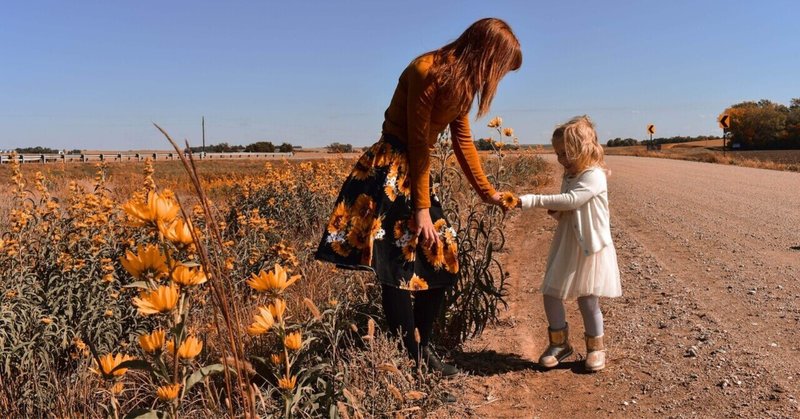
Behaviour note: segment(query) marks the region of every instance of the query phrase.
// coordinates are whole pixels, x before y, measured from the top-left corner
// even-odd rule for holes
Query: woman
[[[385,115],[381,139],[362,155],[344,184],[316,254],[317,259],[334,263],[340,267],[373,270],[382,286],[382,304],[391,333],[401,336],[410,356],[417,361],[423,360],[433,369],[448,375],[456,374],[458,369],[442,362],[428,347],[433,324],[447,288],[456,282],[458,271],[458,251],[456,234],[444,217],[441,205],[430,189],[430,155],[439,133],[449,125],[455,155],[470,184],[485,202],[500,205],[500,196],[484,175],[473,141],[468,117],[473,101],[478,101],[478,118],[487,114],[499,81],[507,72],[520,68],[522,60],[519,42],[508,25],[502,19],[486,18],[475,22],[454,42],[418,57],[404,70]]]

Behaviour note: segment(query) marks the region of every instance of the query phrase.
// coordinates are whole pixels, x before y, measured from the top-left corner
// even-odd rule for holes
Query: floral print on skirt
[[[375,272],[379,281],[383,284],[413,291],[450,286],[456,282],[458,271],[458,249],[456,233],[445,218],[438,198],[432,193],[430,215],[439,236],[439,246],[426,247],[418,244],[415,227],[408,170],[409,166],[405,146],[393,137],[385,135],[360,157],[343,185],[315,256],[319,260],[335,263],[340,268],[371,270]]]

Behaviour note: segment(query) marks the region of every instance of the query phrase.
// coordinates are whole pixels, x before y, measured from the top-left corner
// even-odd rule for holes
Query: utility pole
[[[202,150],[201,159],[205,157],[205,129],[204,116],[202,116],[202,123],[201,121],[202,129]]]

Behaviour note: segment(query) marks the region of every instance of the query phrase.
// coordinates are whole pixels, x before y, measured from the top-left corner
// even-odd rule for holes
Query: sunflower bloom
[[[507,210],[515,208],[519,202],[519,198],[510,192],[503,192],[501,195],[501,204],[503,208]]]
[[[149,245],[145,246],[139,245],[136,254],[127,249],[125,256],[124,255],[120,260],[123,267],[135,278],[140,279],[144,273],[152,273],[157,277],[165,275],[169,273],[169,269],[166,263],[166,256],[160,252],[159,248],[155,245]]]
[[[191,232],[191,223],[185,221],[181,218],[177,218],[171,224],[159,223],[159,229],[162,235],[168,240],[177,246],[181,247],[185,247],[193,244],[193,240]]]
[[[181,386],[180,384],[172,384],[158,387],[157,392],[157,396],[160,400],[165,401],[169,401],[173,400],[177,397],[180,390]]]
[[[278,321],[278,322],[282,322],[283,320],[284,313],[286,309],[286,303],[281,299],[275,299],[274,304],[269,304],[268,309],[274,319]]]
[[[178,265],[172,273],[172,281],[182,286],[192,286],[202,284],[206,282],[207,278],[202,268],[202,267],[193,268],[183,265]]]
[[[113,355],[109,353],[99,358],[99,370],[93,370],[106,378],[110,378],[113,376],[122,376],[127,372],[127,368],[121,368],[114,370],[117,366],[126,361],[135,359],[132,356],[119,354]]]
[[[180,294],[177,286],[173,284],[166,286],[163,285],[152,291],[145,291],[137,298],[132,299],[134,303],[138,308],[139,314],[146,315],[169,312],[174,309],[177,304]]]
[[[279,378],[278,384],[281,389],[289,391],[293,390],[296,384],[296,376],[292,376],[290,377],[286,376]]]
[[[281,293],[289,286],[300,279],[300,275],[295,275],[289,278],[286,270],[278,264],[275,264],[274,271],[266,272],[260,271],[258,275],[252,274],[250,279],[246,282],[250,287],[260,292],[273,291],[277,293]]]
[[[413,291],[426,290],[428,289],[428,283],[422,278],[414,274],[409,282],[409,289]]]
[[[349,216],[348,209],[345,203],[342,200],[335,208],[331,216],[331,218],[328,224],[327,229],[329,233],[334,234],[339,231],[343,230],[347,224],[349,220]]]
[[[139,342],[140,346],[144,352],[149,353],[154,353],[162,349],[165,341],[165,331],[160,329],[157,330],[152,332],[152,333],[139,336]]]
[[[271,312],[270,312],[269,308],[260,305],[259,310],[259,314],[256,314],[253,318],[254,322],[248,327],[247,332],[250,336],[257,336],[265,333],[274,326],[274,319]]]
[[[291,333],[284,338],[284,345],[287,349],[295,351],[299,350],[302,346],[302,334],[300,331]]]

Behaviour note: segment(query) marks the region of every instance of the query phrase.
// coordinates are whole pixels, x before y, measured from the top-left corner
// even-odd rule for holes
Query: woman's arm
[[[468,118],[468,114],[464,114],[450,123],[451,135],[454,153],[459,164],[472,187],[484,201],[492,201],[497,192],[486,177],[481,166],[479,156],[475,147]]]
[[[581,174],[575,186],[566,192],[561,194],[547,195],[529,194],[520,196],[521,208],[525,209],[534,208],[545,208],[549,210],[562,211],[566,211],[575,210],[606,189],[606,180],[603,171],[599,169],[592,169]]]

